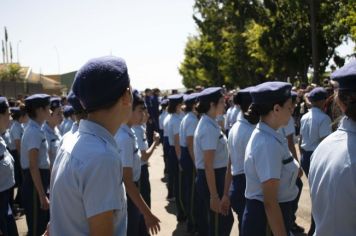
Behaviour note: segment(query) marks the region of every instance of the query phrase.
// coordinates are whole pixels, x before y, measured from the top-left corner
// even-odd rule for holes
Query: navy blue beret
[[[337,82],[338,82],[340,91],[341,90],[356,90],[356,59],[353,59],[353,60],[338,70],[331,74],[331,79]]]
[[[61,106],[61,98],[57,97],[51,97],[50,100],[50,108],[52,111],[56,109],[56,108],[60,108]]]
[[[175,94],[170,96],[169,95],[168,99],[170,103],[182,103],[183,101],[183,94]]]
[[[70,92],[67,97],[67,99],[68,103],[72,106],[73,110],[78,113],[83,112],[85,111],[79,100],[75,95],[72,90],[71,92],[70,90]]]
[[[247,103],[251,103],[252,101],[251,91],[254,87],[252,86],[250,87],[249,87],[239,90],[236,95],[237,97],[237,102],[238,104]]]
[[[251,89],[252,102],[255,104],[262,104],[278,102],[291,97],[291,93],[292,85],[289,83],[277,81],[269,81],[271,82],[266,82],[258,85]]]
[[[169,100],[167,99],[162,99],[161,104],[163,106],[168,105]]]
[[[184,102],[187,103],[193,103],[197,102],[200,95],[200,93],[192,93],[190,94],[185,94],[183,97]]]
[[[67,117],[72,115],[73,113],[74,115],[74,110],[72,106],[68,105],[66,105],[65,107],[64,105],[63,112],[64,116],[65,116]]]
[[[20,107],[10,107],[10,110],[11,114],[20,114],[21,112]]]
[[[216,97],[221,97],[222,95],[222,88],[220,87],[211,87],[204,89],[200,94],[199,99],[202,101],[207,100],[211,100]]]
[[[25,106],[28,107],[36,108],[45,106],[49,106],[50,104],[50,96],[47,94],[35,94],[30,96],[25,99]]]
[[[0,97],[0,113],[4,113],[9,107],[9,105],[8,101],[6,97]]]
[[[307,96],[310,101],[314,102],[326,99],[328,95],[327,91],[325,91],[327,90],[321,87],[317,87],[315,88],[311,91],[309,92]]]
[[[127,89],[130,85],[130,81],[126,64],[123,59],[111,56],[102,57],[89,60],[76,74],[73,84],[72,89],[74,93],[79,99],[86,110],[91,111],[99,109],[108,104],[114,103]]]

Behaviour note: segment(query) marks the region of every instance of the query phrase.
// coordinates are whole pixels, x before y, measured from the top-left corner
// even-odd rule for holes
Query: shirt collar
[[[279,133],[275,130],[269,126],[265,123],[264,122],[260,122],[258,123],[256,128],[262,131],[267,133],[272,136],[278,141],[281,143],[284,143],[286,139],[285,138],[282,134]]]
[[[125,132],[132,138],[136,137],[134,135],[134,134],[133,130],[126,124],[122,124],[120,128]]]
[[[211,118],[211,117],[205,114],[204,114],[202,118],[204,118],[205,119],[215,127],[219,129],[220,129],[220,127],[216,120]]]
[[[347,131],[349,132],[356,133],[356,122],[354,121],[350,118],[346,116],[340,121],[340,125],[338,129],[339,130]]]
[[[79,124],[79,132],[90,134],[98,137],[102,139],[106,142],[110,143],[111,145],[115,147],[117,146],[116,142],[114,138],[109,132],[109,131],[102,126],[92,121],[86,120],[81,120]]]
[[[55,134],[55,130],[50,127],[47,122],[44,122],[43,127],[43,129],[53,134]]]
[[[41,125],[37,122],[31,119],[29,119],[28,124],[30,126],[32,126],[36,128],[41,129]]]

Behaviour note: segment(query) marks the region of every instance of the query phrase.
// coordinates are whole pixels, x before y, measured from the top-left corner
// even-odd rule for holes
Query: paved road
[[[176,218],[174,214],[175,210],[174,204],[169,203],[166,199],[167,193],[167,189],[164,182],[162,181],[163,175],[163,165],[162,150],[160,146],[151,158],[149,172],[150,170],[150,177],[152,192],[151,191],[152,204],[152,208],[155,215],[158,216],[161,221],[161,230],[158,235],[164,236],[168,236],[172,235],[177,236],[185,236],[185,225],[181,224],[177,224]],[[310,222],[310,204],[309,189],[306,178],[303,176],[303,181],[304,185],[303,190],[301,197],[297,214],[297,223],[307,229],[309,228]],[[17,221],[17,225],[21,236],[26,234],[27,229],[24,216]],[[236,215],[234,215],[235,220],[233,228],[231,235],[238,235],[238,232]]]

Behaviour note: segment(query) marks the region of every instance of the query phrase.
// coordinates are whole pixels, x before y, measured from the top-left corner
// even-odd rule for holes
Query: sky
[[[127,63],[132,86],[140,90],[157,87],[161,89],[183,88],[182,79],[178,72],[178,68],[184,57],[184,49],[188,36],[196,34],[197,30],[192,16],[194,0],[57,0],[1,0],[0,9],[0,38],[3,39],[3,26],[7,27],[9,38],[12,43],[14,62],[19,59],[21,66],[31,66],[34,72],[45,74],[52,74],[65,73],[77,70],[87,61],[92,58],[109,55],[119,56],[125,59]],[[355,44],[350,42],[339,47],[339,54],[343,56],[351,53]]]
[[[131,81],[133,87],[141,90],[147,87],[158,87],[162,89],[177,88],[182,88],[182,78],[179,74],[178,68],[184,57],[184,50],[188,35],[196,34],[196,27],[192,17],[194,0],[67,0],[38,0],[34,1],[22,0],[1,0],[0,9],[0,38],[4,39],[3,26],[7,27],[9,38],[12,43],[14,61],[17,61],[17,54],[21,65],[32,67],[33,71],[49,74],[65,73],[79,69],[85,62],[92,58],[108,55],[118,56],[124,58],[127,64]]]

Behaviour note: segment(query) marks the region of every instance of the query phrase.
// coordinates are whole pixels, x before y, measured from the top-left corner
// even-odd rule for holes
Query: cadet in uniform
[[[324,88],[318,87],[312,90],[307,96],[312,104],[312,108],[305,114],[301,117],[300,143],[302,154],[301,165],[307,177],[309,173],[310,157],[320,142],[332,132],[331,127],[331,120],[327,114],[323,112],[323,108],[325,104],[327,97],[327,92]]]
[[[65,105],[63,108],[63,112],[64,118],[63,122],[60,124],[59,128],[61,132],[62,136],[66,134],[69,130],[70,131],[72,126],[74,122],[74,111],[73,107],[69,105]]]
[[[167,136],[164,135],[164,121],[168,113],[166,109],[168,105],[168,99],[163,99],[161,102],[161,113],[159,117],[159,127],[161,131],[160,134],[161,141],[163,148],[163,157],[165,166],[164,167],[164,174],[167,174],[168,172],[167,163],[168,153]],[[165,136],[166,138],[164,138]],[[166,141],[164,140],[166,139]]]
[[[257,116],[253,117],[248,115],[247,112],[252,100],[250,93],[252,86],[238,91],[234,98],[236,103],[241,109],[237,116],[237,121],[231,128],[228,139],[228,147],[230,155],[230,164],[226,173],[223,203],[222,202],[225,211],[228,206],[231,201],[231,206],[238,216],[239,226],[239,232],[241,232],[242,219],[245,206],[245,195],[246,181],[244,171],[244,166],[245,152],[247,144],[255,127],[259,120]]]
[[[65,235],[114,235],[125,236],[127,224],[126,194],[122,179],[122,165],[119,157],[120,155],[114,136],[121,124],[128,121],[132,107],[132,98],[129,78],[126,64],[123,59],[111,56],[96,58],[88,61],[76,74],[72,88],[73,92],[88,113],[88,119],[80,122],[78,131],[71,135],[65,136],[60,147],[54,164],[52,168],[51,183],[51,201],[50,205],[51,211],[50,236]]]
[[[287,142],[284,136],[277,132],[278,129],[287,125],[292,113],[291,88],[291,84],[283,82],[266,82],[251,89],[252,103],[249,111],[251,115],[255,115],[260,116],[260,120],[253,132],[246,148],[245,155],[244,169],[246,178],[246,192],[245,190],[246,203],[242,223],[242,232],[239,234],[244,236],[257,235],[261,236],[273,234],[276,235],[290,235],[289,233],[292,221],[292,204],[298,193],[298,189],[295,183],[298,173],[299,167],[298,163],[291,154],[288,148]]]
[[[183,94],[176,94],[168,97],[169,100],[168,111],[170,114],[168,122],[168,131],[169,151],[168,164],[169,184],[173,190],[176,205],[177,209],[177,218],[178,222],[185,221],[186,217],[186,213],[184,207],[184,199],[183,199],[185,187],[181,184],[183,184],[181,173],[181,169],[179,161],[181,154],[180,146],[179,141],[179,129],[182,117],[181,115],[182,111],[181,108],[183,101]]]
[[[170,201],[174,200],[174,186],[173,182],[174,180],[172,174],[170,174],[170,169],[169,171],[170,165],[169,167],[170,161],[169,163],[170,150],[170,146],[168,136],[168,127],[169,121],[172,115],[171,114],[167,112],[167,114],[163,120],[163,150],[165,157],[164,157],[166,160],[165,164],[165,168],[166,172],[165,172],[168,176],[168,182],[167,187],[168,191],[167,200]]]
[[[356,144],[356,60],[352,60],[351,62],[335,72],[331,76],[331,80],[338,82],[338,90],[336,93],[336,101],[342,111],[345,115],[341,121],[337,130],[322,141],[314,152],[311,158],[309,177],[310,190],[312,203],[312,213],[316,224],[315,236],[335,236],[333,235],[351,236],[356,235],[356,226],[355,222],[356,216]]]
[[[22,103],[19,107],[11,107],[10,110],[12,118],[12,123],[9,131],[11,140],[11,145],[10,152],[13,157],[15,161],[14,165],[15,171],[15,187],[17,187],[17,194],[14,203],[18,204],[19,208],[23,208],[21,192],[22,194],[22,171],[20,162],[21,142],[22,137],[24,130],[21,124],[27,121],[27,117],[25,107]]]
[[[227,139],[221,128],[216,121],[216,117],[224,112],[225,103],[221,87],[212,87],[204,90],[200,93],[199,102],[197,109],[202,116],[198,124],[194,134],[194,148],[195,164],[197,171],[196,185],[199,205],[198,228],[199,235],[204,235],[225,236],[230,235],[233,222],[233,218],[231,210],[228,211],[226,216],[223,216],[220,208],[224,190],[224,182],[228,161]]]
[[[187,222],[187,229],[188,233],[196,233],[196,215],[197,211],[195,182],[196,172],[195,168],[194,147],[193,142],[195,129],[196,129],[198,122],[197,112],[195,108],[198,101],[199,93],[192,93],[183,97],[185,105],[185,110],[186,114],[183,119],[180,125],[179,132],[179,140],[181,151],[180,164],[182,168],[183,180],[185,183],[184,185],[186,189],[184,197],[185,208],[187,212],[188,221]]]
[[[42,129],[44,131],[47,142],[48,143],[49,151],[50,166],[53,166],[54,161],[56,156],[60,141],[62,137],[58,128],[56,127],[61,124],[62,120],[61,99],[58,97],[52,97],[50,100],[50,108],[51,114],[48,120],[43,124]]]
[[[50,164],[48,152],[49,150],[45,135],[41,127],[45,121],[49,119],[50,115],[50,96],[46,94],[35,94],[25,99],[26,110],[30,119],[24,131],[21,143],[21,166],[23,170],[23,190],[22,194],[29,236],[35,236],[43,234],[46,229],[47,224],[49,220],[49,201],[48,192],[50,180]]]
[[[14,219],[12,215],[8,219],[8,215],[10,199],[12,197],[11,192],[12,187],[15,185],[14,160],[9,151],[7,150],[5,140],[0,136],[0,234],[5,236],[9,236],[18,235],[16,225],[14,222]],[[1,133],[5,132],[8,127],[10,123],[10,118],[9,105],[5,97],[0,97],[0,131]]]
[[[153,233],[157,233],[159,226],[159,219],[155,216],[152,213],[140,194],[139,189],[139,184],[141,172],[141,154],[138,148],[137,139],[133,130],[131,127],[134,125],[138,125],[142,121],[143,113],[144,101],[139,97],[138,93],[133,92],[133,98],[132,113],[130,119],[127,124],[122,124],[115,136],[116,141],[118,145],[123,168],[123,179],[127,194],[127,203],[128,218],[127,235],[138,236],[148,232],[140,232],[140,220],[144,220],[149,230]],[[141,216],[142,213],[143,219]]]
[[[75,120],[72,125],[70,132],[73,133],[75,133],[79,128],[79,126],[80,120],[85,119],[87,118],[87,114],[83,107],[82,106],[79,100],[72,91],[68,94],[67,99],[68,103],[73,107],[74,112],[74,116]]]

